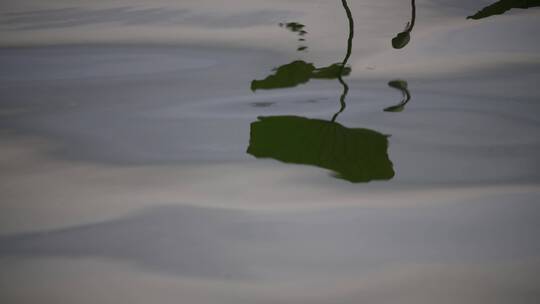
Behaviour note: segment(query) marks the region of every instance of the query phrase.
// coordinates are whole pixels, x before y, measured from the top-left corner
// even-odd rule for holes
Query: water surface
[[[8,303],[521,303],[535,303],[539,296],[540,244],[537,240],[540,211],[540,102],[539,10],[537,1],[396,0],[392,1],[227,1],[115,1],[107,3],[23,0],[0,5],[0,243],[0,301]]]

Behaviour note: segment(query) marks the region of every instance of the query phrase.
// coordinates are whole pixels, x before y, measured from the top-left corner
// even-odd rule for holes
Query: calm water
[[[539,1],[391,0],[306,1],[217,0],[137,0],[97,1],[27,0],[0,3],[0,303],[185,303],[189,304],[288,303],[537,303],[540,293],[540,52],[540,5]]]

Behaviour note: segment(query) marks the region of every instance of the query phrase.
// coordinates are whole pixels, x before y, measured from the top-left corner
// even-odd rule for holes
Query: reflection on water
[[[438,302],[468,304],[536,303],[540,293],[540,246],[535,234],[540,230],[539,89],[540,41],[534,38],[540,10],[514,9],[482,21],[464,19],[494,1],[436,0],[418,1],[418,20],[403,49],[395,50],[389,41],[410,21],[411,1],[363,1],[333,2],[231,0],[223,11],[218,1],[118,0],[104,4],[86,0],[84,7],[59,11],[41,1],[21,0],[12,3],[39,2],[44,11],[20,12],[0,24],[14,29],[11,34],[44,41],[55,35],[90,37],[99,30],[110,36],[111,45],[52,46],[0,49],[0,180],[0,303],[113,303],[266,304],[388,303],[421,304]],[[132,45],[137,34],[158,35],[153,46],[143,35]],[[16,29],[27,26],[40,29],[34,32]]]
[[[304,36],[308,32],[304,30],[305,26],[305,25],[300,23],[294,22],[290,22],[288,23],[280,23],[279,25],[282,27],[284,27],[291,31],[295,33],[298,33],[299,36]]]
[[[416,15],[416,11],[415,0],[411,0],[411,21],[407,23],[404,30],[396,35],[392,40],[392,46],[396,49],[400,49],[404,47],[409,43],[410,39],[410,34],[412,31],[415,23]]]
[[[317,68],[311,63],[300,60],[296,60],[288,64],[283,65],[275,69],[275,73],[261,80],[253,80],[251,83],[251,90],[255,91],[261,89],[273,89],[293,87],[298,85],[307,83],[311,79],[334,79],[338,78],[342,75],[348,75],[351,70],[349,67],[344,68],[341,63],[337,63],[327,66],[328,67]]]
[[[405,106],[409,101],[412,98],[408,89],[408,85],[406,81],[402,80],[393,80],[388,83],[389,86],[396,89],[400,90],[403,96],[403,97],[400,103],[394,106],[388,107],[384,109],[384,111],[389,112],[399,112],[403,111]]]
[[[250,143],[246,152],[258,158],[271,158],[288,163],[312,165],[334,171],[336,177],[356,183],[361,182],[368,182],[372,180],[390,180],[394,175],[392,164],[388,157],[387,151],[388,143],[387,136],[372,130],[364,129],[350,129],[335,122],[294,116],[272,116],[270,117],[259,117],[259,120],[251,124]]]
[[[291,22],[287,23],[279,23],[279,27],[284,27],[292,32],[297,33],[298,37],[298,41],[302,42],[306,40],[305,39],[304,36],[308,33],[305,29],[305,25],[297,22]],[[298,45],[297,51],[306,51],[308,47],[304,45],[300,45],[299,47]]]
[[[500,15],[514,8],[526,9],[540,6],[540,0],[501,0],[483,8],[473,15],[467,17],[467,19],[475,19],[475,20],[489,17],[495,15]],[[414,27],[416,18],[416,9],[415,0],[411,0],[411,21],[406,24],[405,29],[394,37],[391,42],[393,48],[400,49],[406,46],[410,41],[411,37],[411,33]]]
[[[540,0],[501,0],[494,3],[483,8],[479,11],[473,15],[467,17],[467,19],[480,19],[489,17],[495,15],[500,15],[514,8],[527,9],[527,8],[536,7],[540,6]]]
[[[274,69],[275,73],[262,80],[253,80],[251,83],[251,88],[254,92],[258,89],[272,89],[292,87],[306,83],[311,79],[338,79],[344,89],[341,99],[342,108],[340,112],[345,108],[345,97],[348,91],[348,87],[342,77],[350,74],[351,68],[346,66],[352,51],[352,42],[354,35],[354,23],[352,14],[346,0],[342,0],[342,4],[345,10],[349,26],[349,34],[347,42],[347,49],[346,54],[341,63],[335,63],[325,67],[320,68],[316,68],[313,63],[308,63],[301,60],[297,60]],[[287,24],[280,23],[280,26],[285,27],[293,32],[297,32],[300,36],[299,40],[304,41],[303,36],[308,33],[304,30],[305,25],[295,22],[285,23]],[[302,46],[297,50],[304,50],[308,47]],[[332,120],[334,122],[335,116]]]
[[[269,107],[273,105],[275,103],[273,102],[252,102],[251,105],[255,107],[261,107],[259,108]]]
[[[279,116],[261,117],[251,124],[250,135],[250,141],[247,153],[259,158],[271,158],[288,163],[312,165],[334,171],[336,177],[353,182],[368,182],[372,180],[390,180],[394,175],[393,167],[387,153],[388,143],[387,136],[372,130],[364,129],[350,129],[335,122],[339,114],[343,112],[346,106],[346,98],[349,88],[343,77],[349,74],[352,69],[346,66],[352,52],[352,43],[354,35],[354,24],[352,14],[347,2],[342,1],[349,24],[349,33],[347,41],[346,55],[342,61],[323,68],[316,68],[313,64],[298,60],[277,68],[275,73],[262,80],[253,80],[250,87],[254,92],[258,89],[274,89],[292,87],[308,82],[311,78],[328,79],[338,79],[343,88],[340,98],[340,110],[335,113],[330,121],[294,116]],[[304,25],[294,22],[279,25],[284,26],[300,35],[305,36]],[[406,91],[406,82],[393,87]],[[400,104],[401,109],[411,96],[407,93],[408,98]]]
[[[325,67],[316,68],[314,64],[306,62],[302,60],[296,60],[290,63],[282,65],[274,69],[275,73],[268,76],[264,79],[260,80],[253,80],[251,83],[251,90],[254,91],[261,89],[273,89],[293,87],[298,85],[307,83],[310,79],[338,79],[342,82],[341,77],[349,75],[351,71],[351,67],[345,67],[351,51],[353,30],[352,25],[352,15],[350,15],[350,11],[344,2],[351,27],[346,58],[340,63],[335,63]],[[298,41],[305,41],[304,37],[308,32],[304,30],[305,25],[295,22],[281,23],[279,25],[288,29],[293,32],[298,33],[299,36]],[[305,51],[309,47],[302,45],[297,48],[298,51]]]
[[[334,122],[339,114],[344,111],[346,105],[345,100],[349,90],[347,83],[343,80],[342,76],[343,74],[343,70],[349,59],[351,55],[352,51],[352,43],[354,36],[354,22],[352,14],[350,9],[346,1],[347,0],[342,0],[342,4],[344,8],[348,20],[349,28],[349,33],[347,41],[347,49],[346,54],[342,62],[341,67],[341,71],[338,77],[338,80],[343,87],[343,91],[340,98],[340,103],[341,107],[339,111],[332,117],[332,122]]]

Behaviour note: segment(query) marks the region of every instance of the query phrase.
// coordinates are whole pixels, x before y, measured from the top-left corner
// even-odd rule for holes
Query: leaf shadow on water
[[[279,23],[279,26],[287,29],[292,32],[297,34],[298,36],[298,41],[304,43],[306,40],[305,36],[308,32],[305,29],[305,25],[297,22],[289,22],[287,23]],[[305,45],[301,45],[297,47],[297,51],[307,51],[308,47]]]
[[[473,15],[467,17],[467,19],[472,19],[476,20],[503,14],[512,9],[517,8],[522,9],[526,9],[534,7],[540,7],[540,0],[500,0],[485,7],[480,10]]]
[[[250,88],[254,91],[261,89],[274,89],[292,87],[306,83],[312,79],[337,79],[343,88],[340,98],[340,108],[330,120],[313,119],[299,116],[279,116],[259,117],[257,121],[251,123],[250,130],[250,140],[247,153],[258,158],[270,158],[287,163],[310,165],[334,171],[334,177],[346,180],[353,183],[368,182],[374,180],[389,180],[395,175],[393,165],[388,156],[388,136],[372,130],[360,128],[348,128],[336,122],[338,115],[346,109],[346,99],[349,88],[343,77],[350,74],[351,68],[346,66],[351,55],[354,32],[354,23],[351,11],[346,1],[342,0],[349,26],[346,54],[342,61],[323,68],[316,68],[314,64],[299,60],[281,66],[275,69],[275,73],[262,80],[253,80]],[[297,23],[288,23],[296,26],[290,26],[295,30],[300,30],[305,27]]]
[[[302,60],[297,60],[274,69],[275,73],[261,80],[253,80],[251,83],[251,90],[256,91],[262,89],[275,89],[293,87],[306,83],[312,79],[336,79],[341,75],[346,76],[350,74],[351,70],[349,67],[343,67],[341,63],[336,63],[326,67],[320,68],[316,68],[312,63],[308,63]]]
[[[297,116],[270,116],[268,117],[259,117],[257,121],[251,123],[250,136],[250,141],[247,153],[259,158],[270,158],[288,163],[311,165],[333,171],[335,177],[355,183],[366,182],[373,180],[390,180],[394,175],[393,166],[387,154],[388,144],[388,136],[372,130],[359,128],[347,128],[336,122],[318,119],[313,119]]]

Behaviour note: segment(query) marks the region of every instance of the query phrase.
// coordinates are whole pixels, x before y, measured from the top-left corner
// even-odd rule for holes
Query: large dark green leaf
[[[261,117],[251,124],[250,141],[247,153],[259,158],[272,158],[287,163],[311,165],[331,170],[335,173],[336,177],[356,183],[374,180],[390,180],[394,175],[393,166],[387,154],[388,142],[386,135],[367,129],[351,129],[334,122],[316,119],[311,119],[295,116],[273,116],[269,117]]]

